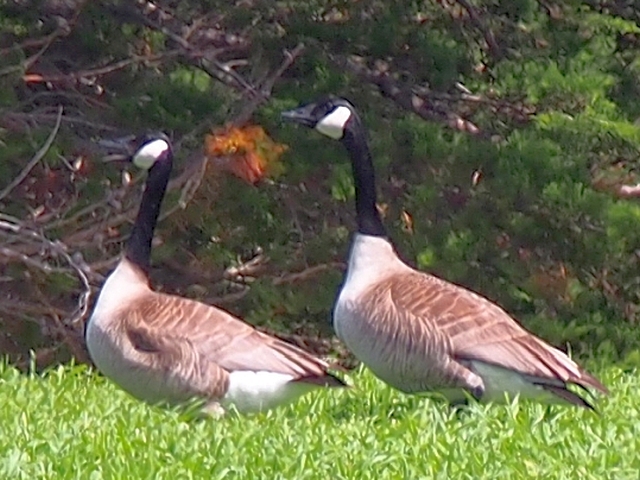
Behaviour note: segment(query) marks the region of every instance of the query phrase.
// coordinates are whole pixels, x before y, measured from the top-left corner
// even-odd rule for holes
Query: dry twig
[[[26,113],[20,112],[0,111],[0,125],[4,126],[9,124],[14,126],[18,124],[24,125],[55,122],[57,121],[57,114],[53,114],[41,112],[32,112]],[[63,115],[60,122],[75,125],[82,125],[98,131],[108,131],[115,132],[118,128],[108,125],[89,121],[83,118],[76,116]]]
[[[362,57],[353,56],[349,57],[338,55],[329,55],[330,59],[339,66],[352,72],[364,80],[377,85],[381,93],[395,102],[406,110],[412,111],[426,120],[444,123],[453,129],[466,132],[480,136],[488,136],[483,132],[472,122],[462,117],[458,114],[434,102],[423,89],[418,93],[416,87],[405,85],[393,78],[388,72],[381,70],[374,70],[368,67]]]
[[[305,47],[303,43],[299,43],[293,50],[284,52],[284,59],[278,68],[272,74],[267,77],[259,89],[259,95],[249,101],[240,113],[236,117],[232,123],[236,125],[241,125],[247,122],[260,105],[270,98],[273,87],[276,82],[304,51]]]
[[[63,110],[62,106],[59,106],[56,122],[54,127],[50,134],[41,148],[36,153],[21,172],[14,178],[12,182],[0,192],[0,201],[4,198],[18,185],[25,179],[36,164],[45,156],[52,144],[58,132],[62,117]]]
[[[91,291],[90,283],[83,267],[68,253],[68,249],[66,245],[59,241],[52,241],[41,233],[29,228],[17,219],[8,215],[0,213],[0,229],[22,237],[25,242],[34,242],[40,245],[40,248],[44,247],[56,255],[63,258],[75,273],[80,280],[83,287],[83,292],[79,295],[77,307],[67,324],[74,326],[84,318],[88,308]],[[36,267],[48,273],[55,270],[51,267],[25,255],[22,255],[4,247],[0,252],[0,254],[8,254],[13,257],[19,259],[28,266]]]
[[[256,95],[256,89],[240,75],[232,69],[235,61],[224,63],[217,60],[217,56],[228,49],[210,49],[203,51],[201,55],[194,55],[193,51],[199,51],[200,49],[194,46],[185,38],[177,34],[170,29],[151,19],[142,12],[131,6],[125,5],[109,5],[108,10],[120,20],[145,26],[161,32],[181,47],[180,49],[184,54],[190,65],[198,67],[214,78],[243,92],[246,92],[252,95]],[[188,29],[184,29],[189,34],[193,34]],[[198,63],[193,63],[195,59]]]
[[[93,78],[102,76],[116,72],[130,66],[142,63],[152,63],[166,60],[180,56],[187,55],[194,57],[201,57],[206,53],[199,51],[191,51],[187,52],[183,49],[175,49],[152,55],[132,55],[131,57],[114,62],[105,66],[73,72],[67,74],[49,75],[38,75],[38,81],[52,83],[75,81],[85,78],[93,77]]]
[[[482,33],[490,53],[494,58],[495,60],[499,60],[503,55],[502,49],[498,44],[492,31],[483,21],[477,8],[471,4],[468,0],[454,0],[465,9],[471,21],[478,30]]]
[[[275,278],[274,277],[273,284],[278,285],[294,283],[310,280],[319,274],[331,270],[340,270],[344,271],[346,267],[343,262],[331,262],[329,263],[321,264],[310,267],[302,271],[285,274]]]
[[[77,3],[73,14],[68,20],[61,17],[58,18],[59,23],[58,27],[50,34],[38,39],[28,39],[23,42],[4,49],[0,50],[0,56],[2,56],[16,50],[23,50],[40,47],[38,51],[18,65],[12,65],[4,69],[0,70],[0,76],[20,71],[26,71],[35,63],[39,60],[54,42],[58,39],[69,35],[88,0],[82,0]]]

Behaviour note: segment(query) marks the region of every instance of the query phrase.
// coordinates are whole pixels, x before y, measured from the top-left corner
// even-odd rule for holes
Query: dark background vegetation
[[[343,272],[353,218],[351,173],[340,144],[280,123],[278,111],[331,92],[349,97],[360,109],[369,130],[379,179],[380,208],[398,249],[409,263],[476,290],[501,304],[528,327],[556,345],[584,355],[610,354],[624,362],[640,364],[638,347],[640,244],[640,204],[636,201],[637,161],[640,142],[640,4],[631,1],[475,0],[405,1],[146,1],[18,0],[0,2],[0,351],[22,365],[34,359],[42,366],[74,356],[86,361],[81,333],[97,289],[115,263],[136,211],[144,175],[102,164],[92,144],[95,138],[160,129],[170,133],[177,147],[176,166],[157,233],[152,276],[155,287],[221,305],[256,325],[323,353],[345,354],[331,335],[330,309]],[[242,127],[259,124],[275,141],[290,146],[283,156],[268,163],[265,177],[253,184],[228,173],[234,158],[220,158],[205,148],[205,134],[225,126]]]

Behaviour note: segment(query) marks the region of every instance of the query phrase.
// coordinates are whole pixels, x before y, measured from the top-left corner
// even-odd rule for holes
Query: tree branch
[[[395,79],[386,71],[381,69],[377,70],[370,69],[365,63],[365,59],[357,56],[346,57],[346,56],[330,54],[329,58],[341,68],[349,70],[365,81],[375,84],[383,96],[388,97],[403,108],[413,112],[426,120],[444,123],[453,129],[484,137],[489,136],[480,130],[475,124],[454,112],[434,103],[424,92],[416,93],[416,87],[405,85]]]
[[[303,54],[305,47],[303,43],[299,43],[292,51],[284,50],[284,59],[278,68],[270,75],[264,81],[259,89],[259,94],[251,100],[235,118],[232,123],[236,125],[242,125],[248,121],[258,107],[264,102],[270,98],[274,84],[294,62],[297,58]]]
[[[33,168],[46,154],[50,148],[58,132],[60,126],[63,110],[62,106],[59,106],[55,125],[53,129],[43,145],[36,153],[21,172],[16,176],[12,182],[0,192],[0,201],[4,198],[18,185],[25,179]]]
[[[482,33],[490,53],[495,60],[500,60],[503,56],[502,48],[499,46],[491,29],[486,26],[484,21],[481,18],[476,7],[467,0],[454,0],[465,9],[473,25]]]
[[[66,245],[59,241],[52,241],[40,233],[27,227],[12,217],[0,213],[0,229],[23,236],[25,239],[37,242],[44,246],[58,256],[62,257],[76,274],[80,280],[83,287],[83,291],[78,297],[78,302],[76,310],[72,313],[71,318],[67,323],[73,326],[82,320],[87,311],[91,292],[89,281],[83,267],[69,254]],[[25,256],[18,255],[18,258],[28,265],[37,267],[48,273],[52,271],[49,267]],[[5,254],[14,255],[15,251],[5,248],[0,250],[0,254]]]
[[[191,51],[187,52],[183,49],[175,49],[152,55],[132,55],[131,57],[114,62],[105,66],[73,72],[66,74],[52,75],[28,74],[29,81],[45,82],[52,83],[75,81],[89,77],[97,77],[112,73],[132,65],[148,62],[148,63],[160,61],[173,58],[184,55],[188,55],[194,57],[201,57],[206,53],[199,51]]]

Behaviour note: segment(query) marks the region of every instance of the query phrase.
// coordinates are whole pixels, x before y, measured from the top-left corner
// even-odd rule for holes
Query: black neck
[[[342,140],[350,155],[355,186],[356,215],[359,233],[376,236],[387,236],[386,230],[381,220],[376,204],[376,197],[375,174],[370,151],[367,142],[365,132],[358,126],[347,131]]]
[[[137,217],[127,244],[125,254],[126,258],[147,273],[150,265],[150,255],[153,235],[159,214],[161,203],[165,194],[172,167],[172,153],[168,150],[162,158],[158,159],[149,172]]]

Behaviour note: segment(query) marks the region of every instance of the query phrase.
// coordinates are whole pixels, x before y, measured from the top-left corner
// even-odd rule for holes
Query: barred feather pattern
[[[231,375],[235,372],[265,372],[290,377],[291,381],[308,384],[310,388],[323,386],[334,387],[344,386],[343,382],[329,372],[329,365],[311,354],[293,345],[259,331],[225,311],[187,298],[156,292],[147,287],[144,275],[140,274],[137,282],[131,282],[131,276],[137,270],[135,266],[124,264],[114,275],[127,275],[128,285],[116,283],[104,287],[101,296],[112,296],[101,305],[100,299],[87,329],[87,341],[91,355],[100,370],[132,395],[148,402],[177,403],[196,397],[212,402],[222,400],[229,389]]]
[[[471,392],[484,391],[485,382],[477,365],[485,365],[517,373],[526,382],[546,390],[557,400],[578,404],[585,403],[580,396],[565,389],[568,383],[607,392],[605,386],[564,354],[523,328],[501,308],[487,299],[471,291],[433,276],[406,267],[393,272],[374,283],[357,298],[350,298],[336,309],[338,332],[353,351],[381,379],[392,386],[408,393],[456,389],[464,389]]]

